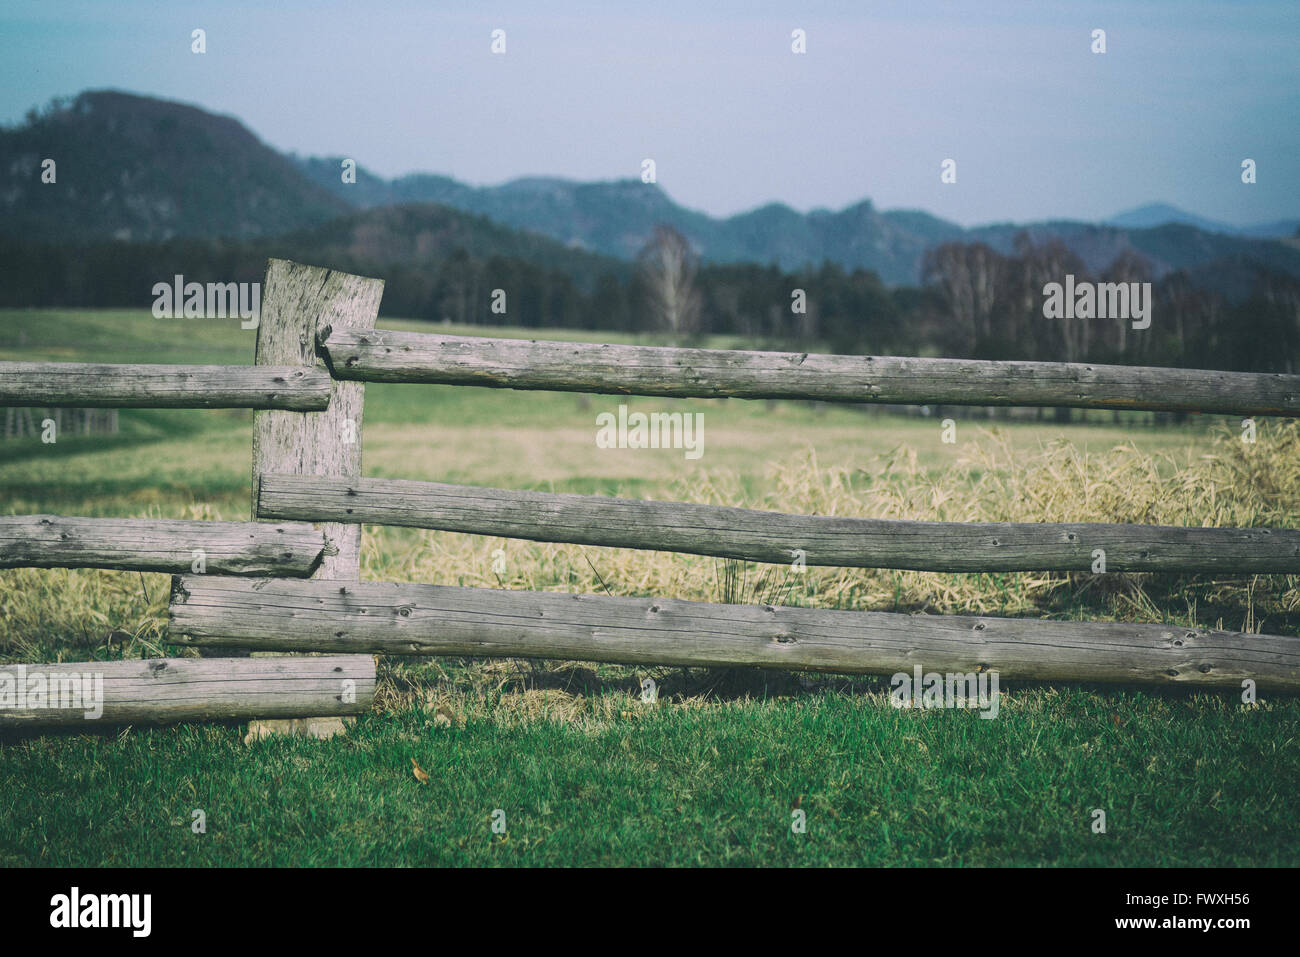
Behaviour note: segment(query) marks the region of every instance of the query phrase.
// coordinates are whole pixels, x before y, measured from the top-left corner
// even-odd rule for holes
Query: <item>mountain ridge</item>
[[[547,235],[569,245],[630,261],[660,221],[672,226],[688,237],[703,259],[723,263],[744,262],[773,263],[787,270],[831,260],[847,268],[869,268],[894,285],[917,283],[925,251],[947,241],[984,242],[1002,254],[1011,253],[1021,233],[1039,242],[1060,239],[1097,271],[1128,251],[1150,259],[1155,276],[1221,259],[1260,258],[1272,266],[1300,275],[1300,249],[1291,238],[1300,224],[1286,220],[1228,231],[1213,231],[1194,223],[1213,224],[1166,204],[1152,204],[1129,211],[1135,218],[1163,206],[1171,214],[1164,220],[1141,226],[1059,219],[1025,223],[1003,222],[966,228],[919,209],[879,210],[869,198],[837,210],[815,209],[803,214],[777,201],[720,219],[676,204],[658,185],[628,179],[587,182],[556,177],[522,177],[494,186],[472,186],[441,174],[414,173],[386,181],[358,166],[357,184],[369,182],[369,189],[351,195],[339,175],[343,158],[313,157],[297,161],[319,186],[362,207],[412,201],[438,202],[489,217],[493,221]],[[1195,230],[1195,235],[1176,231],[1184,225]],[[1185,249],[1170,237],[1185,237]]]
[[[1168,225],[1191,225],[1203,231],[1254,238],[1294,238],[1300,230],[1300,218],[1285,218],[1267,222],[1234,226],[1223,222],[1202,217],[1165,202],[1156,202],[1141,205],[1114,215],[1105,220],[1103,224],[1129,228],[1150,228]]]
[[[351,205],[303,177],[295,162],[263,143],[236,118],[215,114],[195,106],[112,90],[98,90],[57,102],[44,112],[30,111],[25,125],[0,129],[0,169],[8,174],[0,190],[0,227],[8,234],[49,240],[75,235],[136,240],[218,235],[245,238],[303,227],[348,212]],[[42,182],[42,163],[54,159],[54,182]]]
[[[0,234],[55,242],[99,238],[152,241],[189,237],[250,239],[310,230],[361,211],[418,204],[436,204],[535,237],[521,245],[446,213],[444,235],[490,236],[505,247],[541,256],[553,267],[590,272],[590,261],[569,261],[549,244],[630,263],[659,224],[672,225],[689,239],[704,260],[723,264],[750,262],[793,270],[830,261],[847,269],[870,269],[891,285],[916,284],[927,251],[945,242],[983,242],[1004,254],[1012,252],[1019,237],[1064,243],[1092,269],[1102,269],[1121,254],[1137,252],[1150,261],[1155,276],[1220,260],[1253,260],[1300,276],[1300,241],[1213,231],[1222,225],[1159,202],[1123,212],[1100,224],[1066,219],[964,227],[919,209],[880,210],[867,198],[838,210],[815,209],[805,214],[777,201],[721,219],[677,204],[660,186],[631,178],[589,182],[550,176],[521,177],[497,186],[472,186],[445,175],[418,172],[387,180],[358,165],[354,184],[342,182],[342,157],[302,157],[273,150],[237,119],[185,104],[113,90],[92,90],[29,113],[25,123],[0,130]],[[379,217],[386,244],[408,256],[412,250],[446,248],[429,230],[429,212],[420,215]],[[423,232],[423,246],[392,237],[404,224]],[[57,159],[57,183],[41,183],[41,165],[45,158]],[[1243,229],[1284,229],[1289,221]]]

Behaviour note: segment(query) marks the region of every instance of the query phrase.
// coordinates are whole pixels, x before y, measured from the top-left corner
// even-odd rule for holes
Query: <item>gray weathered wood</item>
[[[195,560],[201,557],[207,573],[229,575],[267,575],[306,577],[321,560],[325,545],[324,533],[305,523],[217,522],[181,520],[66,517],[50,515],[0,516],[0,568],[45,567],[97,568],[174,573],[193,572]]]
[[[349,656],[250,658],[173,658],[31,665],[0,664],[0,729],[20,729],[59,725],[104,726],[123,724],[157,724],[170,722],[358,714],[371,707],[375,684],[375,660],[369,656]],[[79,693],[92,695],[91,703],[82,698],[75,707],[32,707],[31,690],[38,675],[47,682],[84,675]],[[87,709],[93,714],[96,676],[102,683],[102,715],[88,718]],[[20,678],[28,691],[28,707],[14,708],[15,696]]]
[[[324,369],[292,368],[287,364],[262,366],[168,365],[25,362],[0,362],[0,406],[146,408],[237,408],[314,410],[325,409],[330,399],[331,379]]]
[[[321,345],[337,378],[369,381],[464,384],[505,388],[682,397],[724,397],[905,404],[922,403],[992,406],[1036,406],[1213,412],[1254,415],[1300,415],[1300,376],[1067,363],[852,356],[695,349],[469,337],[378,330],[365,332],[334,326],[320,329]]]
[[[1235,633],[1151,624],[1095,623],[958,616],[925,616],[751,605],[725,605],[682,601],[370,582],[347,584],[306,580],[258,580],[183,575],[173,580],[169,640],[195,644],[233,644],[265,649],[552,658],[686,666],[750,666],[832,672],[889,674],[911,671],[915,664],[936,672],[998,671],[1002,678],[1234,687],[1249,678],[1265,689],[1300,691],[1300,638]]]
[[[324,362],[316,353],[317,325],[324,322],[340,328],[371,329],[376,322],[384,281],[271,258],[266,269],[255,359],[257,365],[287,365],[329,373]],[[256,497],[260,475],[268,471],[311,476],[360,477],[364,383],[331,381],[330,407],[322,412],[263,411],[254,414],[251,495],[253,518],[257,520]],[[357,580],[360,576],[361,529],[358,525],[329,523],[322,526],[327,543],[324,557],[311,575],[326,580]]]
[[[328,374],[315,349],[317,322],[327,323],[336,328],[371,329],[375,323],[383,288],[383,281],[272,258],[267,264],[256,350],[257,365],[294,366]],[[359,477],[361,470],[363,383],[332,381],[329,408],[319,412],[262,411],[254,415],[252,475],[254,512],[259,475],[269,472],[316,476]],[[352,580],[359,578],[360,530],[357,525],[329,524],[323,529],[331,546],[313,577]]]
[[[1271,573],[1300,573],[1300,530],[1213,528],[1084,523],[958,523],[810,516],[705,505],[486,488],[401,480],[361,479],[351,481],[264,474],[259,491],[258,514],[266,518],[366,523],[424,528],[542,541],[682,552],[790,565],[802,549],[806,565],[891,568],[937,571],[1089,571],[1094,565],[1094,549],[1104,549],[1106,571],[1157,571]]]

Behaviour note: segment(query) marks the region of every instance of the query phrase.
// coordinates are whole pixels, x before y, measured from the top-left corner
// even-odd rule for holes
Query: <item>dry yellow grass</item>
[[[1067,441],[1055,441],[1028,455],[1013,449],[1000,429],[983,430],[949,468],[937,472],[920,467],[913,449],[901,447],[863,467],[822,467],[811,450],[796,462],[777,462],[768,468],[762,494],[748,495],[737,471],[710,471],[688,484],[676,483],[672,497],[682,501],[736,505],[809,514],[956,521],[1080,521],[1183,525],[1295,527],[1300,517],[1300,430],[1295,423],[1269,425],[1250,446],[1225,430],[1207,451],[1188,450],[1180,457],[1145,453],[1130,443],[1098,453],[1085,453]],[[363,545],[364,578],[559,591],[609,591],[615,594],[659,594],[694,600],[753,600],[768,595],[788,603],[827,607],[1026,614],[1073,581],[1070,575],[1018,573],[993,576],[862,569],[809,569],[799,577],[780,567],[761,566],[732,581],[733,564],[699,556],[494,539],[452,533],[368,528]],[[1270,576],[1271,585],[1249,580],[1204,581],[1218,601],[1239,597],[1243,608],[1268,592],[1270,610],[1297,611],[1300,597],[1295,576]],[[1152,610],[1141,586],[1155,575],[1104,576],[1113,588],[1121,584],[1137,615]],[[497,550],[504,552],[505,574],[492,571]]]

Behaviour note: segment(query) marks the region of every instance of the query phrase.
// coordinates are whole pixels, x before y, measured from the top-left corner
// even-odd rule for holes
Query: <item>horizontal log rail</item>
[[[1104,570],[1257,573],[1300,573],[1300,531],[1259,528],[1213,528],[1087,523],[961,523],[811,516],[707,505],[475,487],[403,480],[322,478],[311,476],[262,475],[256,509],[261,518],[406,526],[540,541],[680,552],[779,564],[802,560],[805,565],[883,568],[954,572],[1039,571],[1090,571],[1104,551]]]
[[[371,708],[375,684],[375,659],[365,655],[267,658],[168,658],[29,665],[0,664],[0,730],[66,725],[156,724],[185,721],[312,717],[357,714]]]
[[[1000,678],[1133,683],[1237,688],[1248,678],[1264,689],[1300,692],[1300,638],[1236,633],[1153,624],[1097,623],[957,616],[928,616],[752,605],[726,605],[675,600],[496,590],[401,583],[239,579],[208,576],[179,576],[173,580],[169,640],[192,645],[228,645],[270,650],[551,658],[681,666],[746,666],[845,673],[910,674],[916,664],[935,672],[999,671]]]
[[[90,518],[34,515],[26,516],[0,516],[0,569],[22,567],[50,568],[71,567],[178,573],[195,571],[200,560],[206,573],[229,575],[268,575],[306,577],[317,567],[328,546],[323,532],[305,523],[230,522],[150,519]]]
[[[655,347],[454,336],[386,330],[363,331],[319,326],[318,345],[336,378],[388,382],[460,384],[519,389],[651,396],[768,399],[799,399],[862,403],[1036,406],[1300,416],[1300,375],[1248,373],[1069,363],[854,356]]]
[[[332,380],[326,370],[307,367],[66,363],[0,361],[0,406],[143,408],[241,408],[310,411],[328,408]]]

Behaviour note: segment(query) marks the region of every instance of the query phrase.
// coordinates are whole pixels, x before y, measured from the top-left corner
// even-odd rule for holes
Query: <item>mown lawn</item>
[[[217,725],[0,738],[0,864],[728,864],[1295,865],[1300,859],[1296,796],[1300,782],[1300,702],[1266,695],[1252,708],[1235,694],[1005,683],[997,719],[959,711],[895,711],[884,680],[811,679],[770,672],[626,668],[553,662],[384,659],[376,708],[341,738],[242,743],[243,727]],[[706,413],[705,456],[687,461],[678,450],[596,450],[595,415],[621,399],[466,388],[370,385],[363,438],[368,475],[712,502],[801,512],[951,519],[1119,521],[1294,526],[1300,521],[1300,432],[1262,421],[1258,445],[1245,448],[1221,416],[1160,430],[1107,416],[1087,425],[958,423],[958,443],[944,446],[937,421],[794,403],[625,401]],[[704,558],[366,527],[363,578],[737,601],[774,600],[827,607],[1159,621],[1300,634],[1298,576],[949,575],[891,571],[741,567]],[[251,413],[122,411],[120,436],[0,443],[0,512],[247,519]],[[0,661],[81,661],[178,653],[165,634],[166,576],[89,571],[0,570]],[[147,313],[0,312],[0,358],[248,363],[254,339],[232,324],[153,320]],[[659,682],[659,703],[641,702],[640,679]],[[207,834],[191,833],[193,810],[206,811]],[[1107,833],[1093,833],[1094,810],[1106,811]],[[795,809],[806,815],[806,834],[791,831]],[[504,812],[505,834],[492,831],[494,810]]]
[[[1296,865],[1300,826],[1294,813],[1297,719],[1291,704],[1246,712],[1218,698],[1033,688],[1004,697],[1000,717],[983,721],[973,712],[895,711],[880,692],[825,690],[770,699],[730,700],[703,706],[628,704],[604,720],[546,717],[500,723],[484,715],[460,725],[436,723],[423,709],[363,717],[349,735],[323,742],[277,739],[245,747],[233,728],[196,726],[128,732],[119,738],[45,738],[3,748],[0,865],[691,865]],[[1106,811],[1106,834],[1092,832],[1095,809]],[[793,832],[795,802],[806,815],[806,832]],[[206,834],[192,833],[195,809],[206,814]],[[430,777],[421,785],[411,771],[413,758]]]

